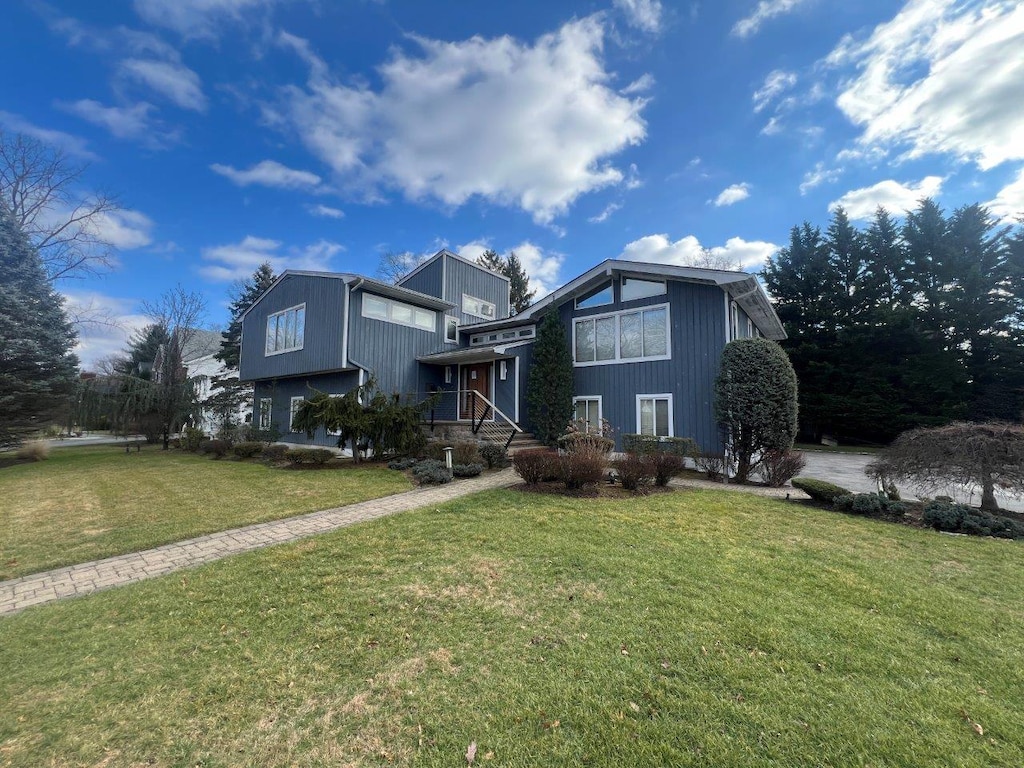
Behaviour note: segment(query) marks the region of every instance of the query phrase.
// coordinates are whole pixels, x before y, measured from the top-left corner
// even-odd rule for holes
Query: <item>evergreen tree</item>
[[[34,432],[59,420],[75,387],[78,360],[71,351],[75,343],[75,335],[66,317],[62,300],[49,281],[38,253],[6,207],[0,204],[0,337],[0,445],[15,444]]]
[[[489,249],[478,257],[477,263],[491,270],[508,278],[510,282],[510,315],[516,315],[526,309],[530,304],[536,292],[529,289],[529,277],[526,273],[520,260],[513,251],[507,258],[503,258],[495,251]]]
[[[538,440],[553,446],[572,418],[574,381],[572,357],[563,326],[556,312],[552,311],[545,315],[539,325],[527,385],[527,404],[530,424]]]

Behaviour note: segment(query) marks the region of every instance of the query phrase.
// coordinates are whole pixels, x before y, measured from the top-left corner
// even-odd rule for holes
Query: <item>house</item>
[[[373,377],[381,391],[420,400],[435,392],[432,423],[461,424],[500,440],[530,426],[525,397],[538,323],[547,312],[556,312],[564,326],[574,361],[576,418],[596,426],[604,418],[620,433],[693,437],[705,451],[721,447],[721,434],[713,415],[713,386],[722,349],[730,339],[755,335],[785,339],[783,327],[758,279],[747,273],[614,260],[605,261],[559,288],[518,315],[510,316],[508,279],[444,249],[393,285],[355,274],[285,271],[242,318],[241,379],[255,384],[255,417],[263,428],[277,425],[285,442],[333,445],[336,439],[321,432],[311,440],[291,429],[292,415],[313,389],[340,395]]]

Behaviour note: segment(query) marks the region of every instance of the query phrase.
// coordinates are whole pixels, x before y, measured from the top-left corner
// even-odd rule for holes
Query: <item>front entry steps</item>
[[[546,447],[542,442],[538,441],[532,433],[526,431],[517,433],[508,449],[509,456],[519,451]]]

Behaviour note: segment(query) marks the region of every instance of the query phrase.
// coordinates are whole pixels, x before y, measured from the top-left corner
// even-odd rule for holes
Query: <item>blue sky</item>
[[[139,304],[178,282],[206,295],[211,325],[223,324],[230,285],[268,258],[275,267],[375,272],[382,252],[432,253],[444,246],[472,257],[487,247],[519,254],[541,291],[554,288],[607,257],[687,264],[706,247],[755,271],[803,219],[823,225],[837,203],[862,220],[880,204],[898,213],[928,194],[947,208],[981,201],[1009,223],[1024,206],[1024,5],[988,0],[838,3],[819,0],[533,2],[499,3],[378,0],[111,0],[101,3],[7,0],[0,32],[0,64],[7,73],[0,101],[0,126],[59,143],[69,155],[90,164],[80,194],[99,188],[117,194],[125,210],[100,222],[104,235],[118,246],[116,266],[100,276],[61,282],[71,303],[106,307],[130,328],[143,322]],[[79,351],[86,365],[122,347],[124,330],[95,328],[84,331]]]

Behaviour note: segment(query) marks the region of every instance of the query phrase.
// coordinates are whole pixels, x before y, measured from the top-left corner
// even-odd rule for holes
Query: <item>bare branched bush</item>
[[[994,493],[999,488],[1018,493],[1024,492],[1024,429],[1021,425],[999,422],[973,423],[957,422],[943,427],[915,429],[902,434],[867,469],[867,473],[883,484],[903,479],[926,489],[938,489],[952,483],[982,488],[981,509],[992,511],[999,509]]]

